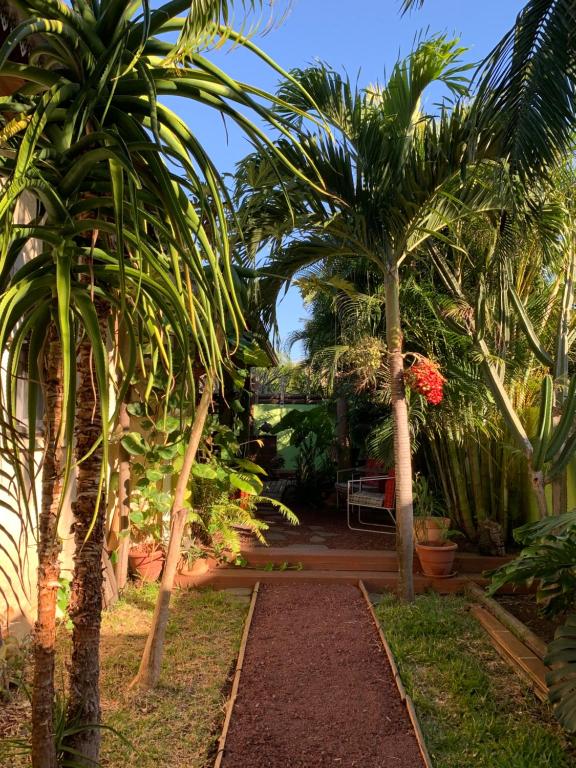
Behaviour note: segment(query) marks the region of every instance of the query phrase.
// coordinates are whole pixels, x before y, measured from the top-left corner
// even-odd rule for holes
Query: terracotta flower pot
[[[175,578],[175,585],[180,588],[187,588],[196,586],[201,579],[210,571],[217,567],[218,563],[216,559],[212,557],[199,558],[190,565],[183,559],[179,564]]]
[[[424,575],[435,577],[447,577],[452,575],[455,556],[458,545],[450,542],[440,542],[433,544],[427,541],[426,543],[416,543],[416,550]]]
[[[148,548],[134,547],[129,550],[129,567],[131,572],[139,577],[144,582],[153,582],[157,580],[161,573],[164,561],[164,552],[160,549],[150,551]]]
[[[450,518],[446,517],[437,517],[430,516],[426,517],[414,517],[414,537],[416,543],[438,543],[444,541],[446,532],[450,527]]]

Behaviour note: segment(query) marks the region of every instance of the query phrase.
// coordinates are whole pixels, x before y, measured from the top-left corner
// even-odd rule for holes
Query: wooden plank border
[[[547,651],[547,644],[539,637],[526,625],[512,614],[505,608],[479,588],[474,582],[470,581],[466,589],[468,596],[483,606],[524,644],[529,648],[542,660],[545,658]]]
[[[408,694],[403,684],[391,649],[386,638],[381,625],[377,617],[365,586],[361,579],[358,583],[359,588],[363,596],[385,652],[392,671],[393,676],[401,698],[406,707],[412,726],[414,730],[425,768],[433,768],[433,766],[425,741],[412,699]]]
[[[544,702],[548,700],[548,687],[546,681],[547,668],[542,661],[528,646],[523,643],[489,611],[480,605],[471,605],[471,614],[478,620],[501,657],[531,686],[537,696]]]
[[[246,648],[260,584],[258,581],[254,587],[249,608],[244,627],[231,691],[226,707],[226,713],[221,735],[218,742],[218,749],[214,765],[214,768],[220,768],[224,755],[225,745],[236,699],[238,694],[242,669],[245,655]]]

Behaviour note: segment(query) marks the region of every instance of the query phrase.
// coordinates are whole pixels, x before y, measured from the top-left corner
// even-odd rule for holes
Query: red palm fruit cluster
[[[405,380],[408,386],[414,391],[420,394],[426,398],[427,402],[433,405],[437,405],[443,400],[443,386],[446,380],[441,374],[438,365],[429,359],[420,356],[416,361],[405,373]]]

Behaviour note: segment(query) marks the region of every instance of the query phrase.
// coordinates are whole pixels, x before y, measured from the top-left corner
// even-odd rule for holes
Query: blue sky
[[[354,79],[359,73],[359,85],[363,86],[378,80],[382,81],[399,56],[404,56],[410,51],[417,36],[422,33],[445,33],[460,38],[462,44],[469,49],[467,57],[471,62],[481,60],[512,25],[517,14],[524,5],[524,0],[427,0],[423,9],[403,17],[399,14],[400,0],[292,0],[289,13],[280,26],[253,41],[285,69],[305,66],[317,59],[323,60],[336,69],[343,68]],[[181,113],[201,140],[221,172],[233,172],[235,162],[250,150],[250,144],[231,126],[226,131],[220,118],[204,110]],[[214,62],[237,79],[249,82],[267,90],[274,90],[279,76],[263,63],[242,51],[220,49],[212,55]],[[306,312],[297,290],[292,288],[278,306],[278,318],[282,339],[298,326]],[[296,346],[292,351],[292,358],[297,359],[301,352]]]

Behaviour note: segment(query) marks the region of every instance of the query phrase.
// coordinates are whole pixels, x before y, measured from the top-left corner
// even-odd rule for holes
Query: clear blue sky
[[[291,9],[282,24],[265,35],[256,37],[253,41],[285,69],[305,66],[319,58],[337,69],[342,67],[354,79],[360,71],[359,84],[363,86],[378,80],[382,81],[399,56],[404,56],[412,49],[415,38],[422,32],[434,33],[445,32],[459,38],[462,44],[469,49],[468,57],[471,62],[481,60],[512,25],[517,14],[525,4],[523,0],[427,0],[423,9],[401,17],[398,0],[291,0]],[[221,172],[233,172],[235,162],[250,150],[248,142],[230,125],[225,133],[221,119],[205,111],[181,113],[201,140]],[[214,62],[237,79],[249,82],[267,90],[274,90],[279,76],[260,61],[242,51],[217,50],[212,56]],[[299,325],[306,312],[297,290],[291,289],[278,307],[280,332],[283,339]],[[296,346],[292,351],[292,358],[298,359],[300,351]]]

